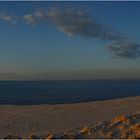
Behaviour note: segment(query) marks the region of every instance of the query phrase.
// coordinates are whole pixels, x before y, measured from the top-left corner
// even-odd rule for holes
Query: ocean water
[[[110,99],[127,97],[140,95],[140,80],[79,80],[75,81],[0,81],[0,104],[11,104],[18,105],[39,104],[54,104],[83,102],[99,100],[103,100]]]

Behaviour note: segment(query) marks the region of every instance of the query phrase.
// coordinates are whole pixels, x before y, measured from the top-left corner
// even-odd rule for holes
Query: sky
[[[140,27],[139,29],[140,21],[139,15],[140,11],[140,2],[131,2],[133,1],[119,2],[106,2],[96,2],[92,1],[88,2],[51,2],[47,1],[41,2],[38,1],[34,2],[20,2],[16,1],[10,2],[1,2],[0,3],[0,80],[62,80],[85,79],[140,79]]]

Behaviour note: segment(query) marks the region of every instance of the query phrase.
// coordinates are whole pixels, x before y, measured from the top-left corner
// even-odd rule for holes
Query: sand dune
[[[81,139],[139,139],[140,137],[140,114],[132,114],[128,116],[122,115],[117,117],[112,119],[113,120],[105,121],[103,122],[98,124],[98,123],[92,127],[85,127],[75,130],[67,132],[64,132],[60,134],[56,135],[49,135],[48,134],[48,138],[50,138],[49,136],[51,136],[51,138],[61,139]]]
[[[91,128],[96,125],[97,122],[99,124],[98,125],[104,121],[109,120],[119,115],[125,115],[129,114],[138,113],[140,112],[140,97],[131,97],[127,98],[102,101],[98,101],[83,103],[68,104],[50,105],[27,105],[22,106],[2,105],[0,107],[0,137],[4,137],[8,135],[9,134],[15,135],[19,135],[24,138],[29,136],[29,134],[34,134],[40,137],[44,137],[49,132],[54,134],[58,134],[62,132],[67,132],[83,128],[85,126]]]

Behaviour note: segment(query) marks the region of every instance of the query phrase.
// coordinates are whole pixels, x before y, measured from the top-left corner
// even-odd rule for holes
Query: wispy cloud
[[[88,38],[95,38],[103,40],[114,40],[120,38],[121,34],[117,31],[113,29],[110,27],[105,26],[97,23],[86,11],[82,10],[75,9],[71,8],[72,9],[66,9],[52,8],[48,10],[47,14],[49,21],[55,25],[59,30],[64,32],[69,35],[77,35]]]
[[[38,22],[42,22],[43,19],[44,21],[47,17],[47,13],[45,11],[41,10],[35,10],[34,13],[25,14],[22,18],[26,23],[33,25],[37,24]]]
[[[66,34],[74,36],[78,35],[87,38],[96,38],[102,40],[107,40],[111,41],[111,44],[108,46],[107,47],[110,52],[114,55],[120,57],[134,59],[140,56],[140,44],[133,42],[123,34],[120,32],[108,26],[103,25],[96,22],[86,11],[74,9],[65,9],[53,8],[49,10],[47,14],[48,15],[48,19],[61,31],[65,32]]]
[[[24,15],[20,18],[17,18],[23,20],[27,23],[33,25],[34,25],[40,22],[45,22],[48,24],[54,25],[59,30],[65,33],[70,36],[80,36],[84,38],[97,39],[106,41],[107,40],[111,42],[111,44],[107,46],[106,46],[111,53],[115,56],[120,57],[134,59],[140,56],[140,44],[137,43],[132,41],[128,38],[122,33],[117,30],[112,28],[112,27],[100,24],[87,12],[86,11],[81,9],[67,8],[58,8],[54,7],[56,8],[50,8],[46,10],[36,10],[32,13],[28,13]],[[10,16],[6,14],[0,14],[0,19],[9,22],[13,23],[17,20],[14,16]]]
[[[4,21],[14,24],[18,23],[17,22],[17,17],[10,15],[5,12],[0,12],[0,20]]]
[[[27,23],[31,24],[35,24],[42,21],[46,21],[47,23],[51,23],[61,31],[67,34],[67,35],[74,36],[78,35],[87,38],[95,38],[103,40],[114,40],[122,38],[122,34],[116,30],[108,26],[103,25],[99,24],[85,11],[80,9],[81,10],[71,8],[65,9],[55,8],[51,8],[46,11],[41,10],[37,10],[33,13],[24,15],[23,18]]]
[[[32,24],[32,25],[36,23],[36,21],[33,15],[32,14],[28,14],[23,16],[23,20],[25,20],[28,24]]]
[[[121,57],[134,59],[138,57],[139,55],[140,57],[140,44],[138,44],[134,42],[127,40],[122,40],[120,41],[116,41],[106,47],[112,52],[112,54],[116,55],[114,56],[119,56]]]

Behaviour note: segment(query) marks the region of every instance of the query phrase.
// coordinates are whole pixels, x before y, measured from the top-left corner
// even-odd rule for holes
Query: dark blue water
[[[140,95],[140,80],[85,80],[81,81],[0,81],[0,104],[15,104],[22,105],[29,104],[49,104],[68,103],[82,102],[100,100],[119,98],[132,96],[136,96]]]

